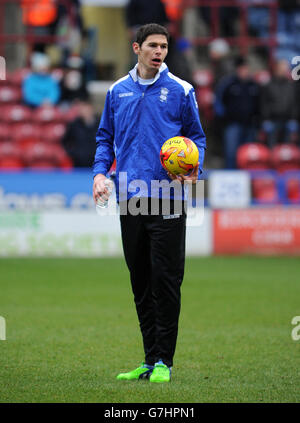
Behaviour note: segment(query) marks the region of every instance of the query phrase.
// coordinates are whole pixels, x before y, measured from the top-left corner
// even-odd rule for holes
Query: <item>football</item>
[[[160,159],[161,163],[165,170],[175,175],[181,174],[186,175],[190,173],[197,165],[199,157],[199,153],[198,149],[196,145],[193,141],[188,138],[181,136],[176,136],[165,141],[161,148],[160,153]]]

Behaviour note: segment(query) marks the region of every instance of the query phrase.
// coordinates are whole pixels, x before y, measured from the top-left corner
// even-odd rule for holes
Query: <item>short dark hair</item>
[[[169,33],[167,29],[163,26],[155,23],[149,23],[151,24],[146,24],[140,27],[137,32],[136,36],[135,41],[136,42],[141,46],[148,36],[155,34],[157,34],[164,35],[167,39],[168,43],[169,41]]]

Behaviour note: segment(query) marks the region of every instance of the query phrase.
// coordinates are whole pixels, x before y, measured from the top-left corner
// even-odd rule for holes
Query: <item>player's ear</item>
[[[137,54],[139,53],[140,49],[140,47],[138,43],[137,42],[133,42],[132,46],[133,48],[134,53]]]

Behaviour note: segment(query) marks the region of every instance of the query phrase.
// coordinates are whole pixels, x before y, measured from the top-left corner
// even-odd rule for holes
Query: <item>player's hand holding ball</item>
[[[189,181],[195,184],[198,178],[199,161],[199,152],[195,143],[188,138],[181,136],[177,136],[167,140],[161,147],[160,156],[160,160],[162,165],[167,172],[170,179],[177,180],[182,183],[185,181]]]

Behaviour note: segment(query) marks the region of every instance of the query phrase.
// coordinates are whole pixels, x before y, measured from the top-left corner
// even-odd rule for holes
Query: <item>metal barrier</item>
[[[5,33],[4,28],[5,6],[12,3],[18,4],[21,9],[21,0],[0,0],[0,56],[4,56],[4,49],[6,43],[14,43],[25,42],[31,46],[35,43],[43,42],[44,43],[49,43],[49,44],[64,40],[66,36],[50,35],[38,35],[33,33],[33,29],[25,26],[23,27],[24,32],[20,34],[9,34]],[[70,22],[74,22],[75,18],[71,0],[60,0],[56,2],[57,4],[65,7],[68,14],[70,18]]]
[[[206,7],[210,8],[211,14],[210,30],[211,34],[208,36],[202,36],[188,40],[194,45],[204,46],[213,40],[220,37],[220,8],[227,7],[235,7],[239,10],[240,18],[240,34],[234,37],[221,36],[228,42],[229,45],[238,47],[243,55],[247,55],[250,47],[255,46],[265,46],[269,48],[269,60],[271,65],[274,57],[274,52],[277,45],[277,39],[276,35],[277,27],[277,16],[278,6],[277,2],[254,1],[250,3],[242,2],[234,0],[183,0],[182,5],[183,9],[186,9],[190,7]],[[248,26],[248,22],[249,8],[254,8],[252,7],[268,8],[270,12],[270,32],[268,37],[260,38],[249,35]],[[179,28],[177,24],[177,32]]]

